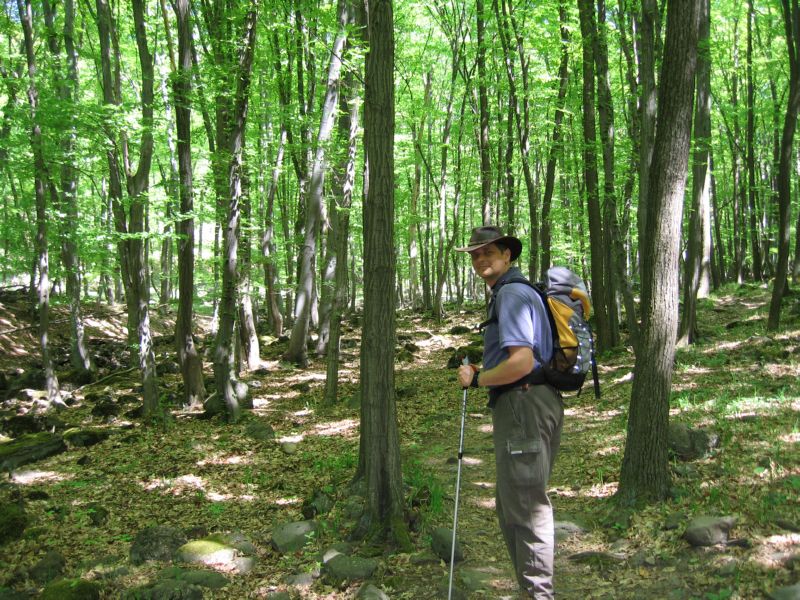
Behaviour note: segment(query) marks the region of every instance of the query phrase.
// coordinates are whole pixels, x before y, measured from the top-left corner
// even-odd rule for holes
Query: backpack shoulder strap
[[[489,306],[489,318],[478,325],[479,331],[483,331],[483,329],[489,325],[498,321],[497,315],[493,313],[492,308],[496,298],[502,288],[506,285],[512,283],[521,283],[526,285],[535,291],[540,297],[544,306],[552,336],[556,336],[556,325],[548,303],[548,294],[544,283],[541,282],[533,283],[523,276],[519,275],[515,275],[504,281],[493,290]]]

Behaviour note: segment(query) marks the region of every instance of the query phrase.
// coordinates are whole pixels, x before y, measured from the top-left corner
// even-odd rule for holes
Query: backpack
[[[560,391],[580,391],[590,370],[593,378],[595,398],[601,398],[595,358],[592,332],[587,320],[591,314],[591,304],[586,287],[580,277],[566,267],[553,267],[547,271],[547,282],[532,283],[522,276],[511,277],[501,284],[518,283],[526,284],[538,293],[543,301],[553,337],[553,355],[550,361],[543,365],[544,380]],[[487,325],[497,321],[496,315],[492,315],[490,307],[490,318],[479,326],[481,330]],[[492,304],[500,288],[493,290]]]

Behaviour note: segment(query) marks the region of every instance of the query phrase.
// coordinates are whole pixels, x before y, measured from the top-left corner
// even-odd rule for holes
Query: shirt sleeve
[[[532,302],[527,289],[523,289],[523,285],[505,285],[498,294],[496,300],[496,314],[498,319],[499,339],[500,348],[521,347],[535,348],[534,339],[535,322],[532,307]]]

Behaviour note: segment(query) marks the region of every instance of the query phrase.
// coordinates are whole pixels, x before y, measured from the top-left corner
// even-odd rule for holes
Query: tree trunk
[[[361,354],[361,392],[362,396],[359,474],[365,477],[367,490],[366,509],[363,532],[373,539],[389,537],[402,548],[411,550],[411,543],[404,519],[403,484],[400,457],[394,385],[395,298],[394,293],[395,265],[394,242],[394,164],[393,147],[395,128],[394,103],[394,43],[392,5],[391,0],[373,0],[367,7],[369,48],[366,58],[364,140],[369,170],[368,189],[364,204],[364,321]]]
[[[38,88],[36,79],[37,71],[35,56],[32,8],[29,0],[17,0],[17,5],[24,36],[24,44],[28,74],[28,97],[31,121],[30,143],[34,159],[34,187],[36,206],[36,243],[37,261],[39,278],[36,286],[37,296],[38,332],[47,392],[48,407],[63,406],[60,396],[59,385],[51,355],[48,335],[49,323],[49,297],[50,289],[47,221],[47,169],[45,163],[41,129],[38,116],[39,102]]]
[[[324,212],[323,188],[326,169],[326,147],[333,129],[338,101],[343,50],[347,39],[347,24],[350,20],[347,0],[339,0],[338,11],[340,28],[332,47],[329,63],[326,92],[321,112],[316,151],[312,165],[310,181],[305,206],[306,213],[304,243],[301,251],[299,276],[297,285],[295,318],[286,358],[306,368],[308,363],[307,354],[307,342],[312,309],[314,278],[314,266],[320,225]]]
[[[193,340],[194,258],[193,180],[191,149],[191,81],[192,73],[191,28],[189,0],[176,0],[174,6],[177,22],[178,46],[178,65],[173,82],[177,139],[180,211],[177,229],[179,234],[178,249],[178,281],[179,293],[175,335],[178,359],[183,380],[183,403],[193,408],[201,407],[206,396],[202,371],[202,361]]]
[[[74,155],[77,136],[74,117],[61,137],[60,148],[62,157],[60,194],[56,195],[60,210],[67,217],[60,220],[59,231],[62,264],[65,272],[66,288],[70,310],[70,341],[71,345],[70,360],[72,367],[84,377],[91,376],[94,368],[89,352],[81,312],[81,295],[78,260],[77,232],[74,225],[78,220],[77,190],[78,178]],[[58,97],[65,109],[74,115],[74,96],[78,90],[77,52],[74,37],[74,0],[65,0],[63,37],[66,60],[66,74],[62,74],[61,57],[55,26],[56,12],[48,0],[44,0],[43,8],[48,34],[49,48],[56,62],[55,74]]]
[[[348,150],[333,173],[335,194],[337,207],[332,216],[336,220],[334,228],[336,258],[334,284],[334,300],[332,306],[330,321],[330,336],[327,349],[326,376],[324,395],[324,404],[334,404],[338,397],[338,379],[340,351],[341,321],[347,308],[348,290],[348,267],[349,229],[350,210],[355,179],[357,140],[359,125],[359,104],[354,87],[354,75],[349,71],[344,78],[344,92],[340,97],[339,124],[339,140],[348,140]]]
[[[755,99],[753,69],[753,42],[752,25],[755,17],[752,0],[748,0],[747,19],[747,40],[746,63],[747,91],[747,132],[746,136],[747,150],[748,196],[748,206],[751,248],[753,265],[752,270],[753,277],[757,282],[763,279],[760,235],[758,233],[758,218],[756,204],[756,191],[758,183],[756,179],[755,132]]]
[[[283,333],[283,314],[278,286],[278,265],[275,257],[276,247],[274,240],[274,202],[282,167],[287,138],[287,130],[282,122],[280,131],[276,157],[267,194],[267,204],[265,214],[264,231],[261,244],[262,256],[264,260],[264,274],[267,299],[268,318],[271,330],[276,337],[280,337]]]
[[[639,199],[637,211],[638,239],[643,241],[648,213],[649,182],[651,173],[651,165],[656,124],[657,106],[657,93],[655,80],[656,48],[658,9],[657,0],[641,0],[642,6],[638,54],[639,60],[640,100],[640,122],[639,195]]]
[[[561,124],[563,120],[566,95],[569,83],[569,52],[570,36],[565,1],[561,0],[559,4],[559,15],[561,38],[561,58],[559,68],[559,86],[556,104],[553,129],[545,175],[545,185],[542,206],[541,250],[542,254],[540,280],[545,282],[547,270],[551,267],[551,243],[550,210],[554,189],[556,164],[559,155],[563,153],[563,144],[561,140]]]
[[[231,70],[236,87],[229,114],[230,134],[222,139],[227,142],[226,154],[229,158],[227,195],[228,201],[223,240],[222,292],[220,302],[220,317],[214,356],[214,374],[216,386],[216,399],[206,401],[206,408],[211,414],[225,410],[229,423],[238,421],[241,411],[237,389],[234,365],[234,333],[237,308],[236,303],[240,208],[242,198],[243,158],[244,136],[248,107],[249,89],[256,34],[256,25],[258,13],[258,2],[252,2],[241,28],[241,56],[219,66]],[[225,39],[219,38],[217,42],[223,43]]]
[[[604,238],[602,228],[602,220],[599,200],[596,146],[594,43],[596,27],[594,23],[594,7],[591,0],[579,0],[581,31],[583,42],[583,157],[587,204],[589,218],[591,257],[591,292],[596,321],[595,328],[598,350],[602,351],[611,348],[611,334],[606,304],[603,252]]]
[[[698,44],[696,95],[694,130],[693,190],[689,225],[687,233],[688,243],[687,257],[684,264],[683,299],[683,309],[678,337],[678,345],[682,346],[694,343],[698,336],[696,316],[697,299],[703,286],[707,295],[708,286],[710,251],[710,194],[711,172],[709,163],[711,139],[711,59],[708,43],[710,34],[710,0],[701,0],[701,8]]]
[[[782,136],[778,179],[779,199],[778,258],[769,312],[767,328],[771,331],[777,330],[780,320],[782,299],[788,284],[787,277],[791,219],[791,198],[792,148],[800,103],[800,38],[800,7],[797,0],[782,0],[782,4],[790,71],[789,92]]]
[[[701,0],[668,0],[666,43],[659,87],[659,117],[654,148],[646,235],[643,239],[642,327],[640,349],[637,353],[625,452],[623,459],[618,496],[625,503],[663,500],[669,491],[668,440],[669,401],[678,315],[678,270],[683,201],[691,137],[691,122],[697,51],[698,26]]]
[[[476,0],[477,65],[478,75],[479,119],[479,129],[478,136],[480,160],[481,203],[482,225],[491,225],[492,174],[490,156],[491,148],[490,144],[489,127],[490,112],[488,102],[486,64],[485,13],[484,0]]]
[[[617,290],[617,279],[620,274],[616,264],[617,255],[622,255],[622,250],[616,248],[617,243],[621,243],[618,235],[614,235],[618,230],[615,173],[614,131],[615,127],[613,101],[609,80],[608,53],[605,0],[597,0],[597,10],[598,18],[597,29],[593,33],[595,61],[597,72],[598,98],[597,102],[604,174],[602,227],[603,233],[603,283],[605,295],[605,308],[608,321],[608,337],[605,348],[609,348],[619,346],[619,332]],[[621,278],[620,283],[625,280]]]

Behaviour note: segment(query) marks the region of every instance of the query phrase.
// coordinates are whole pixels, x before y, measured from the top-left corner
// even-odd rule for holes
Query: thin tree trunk
[[[336,252],[334,300],[330,320],[331,325],[329,342],[327,347],[326,378],[323,403],[330,404],[336,403],[338,396],[338,380],[340,353],[341,321],[347,308],[348,290],[348,268],[349,228],[350,210],[355,179],[358,128],[359,130],[359,106],[354,88],[354,76],[349,71],[344,77],[344,92],[340,97],[339,124],[339,140],[348,139],[348,150],[333,174],[337,208],[332,215],[336,222],[334,229]]]
[[[81,379],[91,378],[94,368],[89,351],[81,311],[81,295],[78,258],[77,233],[74,224],[78,222],[77,186],[78,180],[74,154],[77,135],[73,117],[62,135],[60,146],[62,157],[60,192],[57,196],[60,209],[66,218],[60,220],[59,230],[61,257],[65,272],[66,288],[70,310],[70,341],[71,345],[70,360],[72,367],[78,372]],[[66,73],[62,74],[61,55],[55,27],[56,12],[48,0],[43,1],[43,10],[47,28],[50,51],[55,60],[58,97],[64,108],[74,115],[74,97],[78,90],[77,53],[74,36],[74,0],[65,0],[63,38],[66,61]]]
[[[42,134],[39,122],[39,96],[37,82],[37,70],[34,45],[33,16],[30,0],[17,0],[19,16],[23,29],[25,54],[27,62],[28,80],[28,98],[31,121],[30,141],[34,160],[34,187],[36,206],[36,243],[37,261],[39,277],[36,289],[39,340],[47,393],[48,408],[56,406],[64,406],[60,396],[59,385],[51,355],[48,335],[49,323],[49,297],[50,289],[47,220],[47,173],[42,144]]]
[[[253,1],[241,27],[242,49],[233,68],[236,89],[229,115],[230,133],[222,139],[228,142],[226,150],[229,162],[227,172],[227,192],[228,202],[223,239],[222,292],[220,302],[220,317],[214,356],[214,373],[217,398],[206,400],[206,407],[209,412],[216,413],[225,410],[229,422],[236,422],[240,417],[239,386],[236,381],[234,350],[234,333],[237,308],[236,295],[238,284],[238,256],[240,209],[242,198],[243,158],[244,136],[248,107],[249,89],[256,34],[258,3]],[[222,63],[221,67],[231,69],[233,65]],[[224,19],[228,15],[219,15]]]
[[[176,0],[174,6],[177,22],[178,44],[178,66],[173,83],[177,137],[178,170],[179,178],[180,218],[177,225],[179,235],[178,248],[178,281],[179,293],[175,335],[177,353],[183,380],[183,400],[185,405],[194,408],[201,407],[206,396],[202,371],[202,360],[194,343],[193,335],[194,325],[193,310],[194,288],[194,242],[192,149],[191,144],[191,83],[192,73],[191,28],[189,0]]]
[[[767,325],[768,330],[775,331],[779,327],[782,301],[788,282],[787,278],[791,217],[791,196],[792,148],[800,104],[800,7],[797,0],[782,0],[785,30],[790,71],[789,91],[781,144],[781,151],[778,178],[779,196],[778,258]]]
[[[752,25],[755,17],[752,0],[748,0],[747,17],[747,39],[746,62],[747,92],[747,130],[746,134],[747,152],[748,194],[748,206],[751,250],[753,265],[752,270],[753,278],[757,281],[763,280],[760,236],[757,225],[758,220],[756,204],[756,191],[758,183],[756,179],[755,134],[755,98],[753,68],[753,42]]]
[[[613,102],[609,80],[608,67],[608,51],[605,0],[597,0],[598,24],[593,36],[598,89],[598,110],[604,174],[602,227],[603,231],[603,281],[605,296],[605,308],[608,321],[608,338],[605,343],[607,348],[619,346],[619,324],[618,319],[617,280],[619,273],[616,263],[617,256],[623,253],[615,247],[620,243],[618,231],[615,172],[615,161],[614,136],[615,126]]]
[[[711,172],[709,163],[711,138],[711,123],[710,119],[711,103],[711,70],[710,49],[708,45],[710,33],[710,0],[701,0],[700,29],[699,27],[694,132],[693,187],[691,209],[687,235],[688,241],[687,257],[684,264],[683,299],[683,308],[678,337],[678,345],[683,346],[694,343],[698,339],[697,318],[697,300],[703,279],[707,282],[710,250],[710,194]]]
[[[602,351],[612,347],[605,292],[603,250],[604,238],[602,228],[602,219],[599,200],[596,146],[594,43],[593,39],[596,29],[594,22],[594,7],[591,0],[579,0],[581,31],[583,42],[583,157],[587,204],[589,218],[591,257],[591,292],[596,319],[597,348]]]
[[[558,156],[563,153],[563,144],[561,140],[561,125],[563,120],[566,95],[569,83],[569,53],[570,35],[566,8],[564,0],[559,1],[559,15],[561,39],[561,58],[559,68],[559,86],[557,95],[553,129],[545,175],[545,185],[542,210],[541,248],[542,254],[540,279],[545,282],[547,270],[551,267],[551,241],[550,210],[555,184],[555,173]]]

